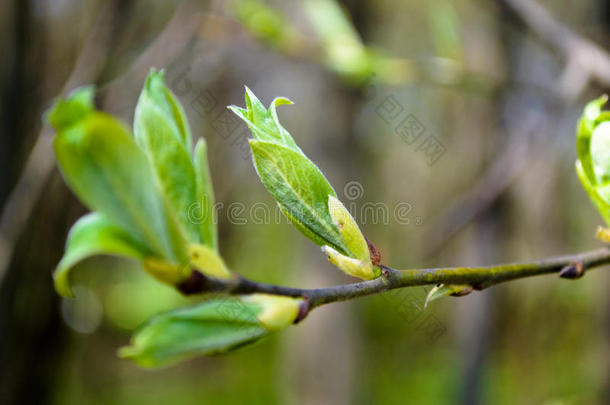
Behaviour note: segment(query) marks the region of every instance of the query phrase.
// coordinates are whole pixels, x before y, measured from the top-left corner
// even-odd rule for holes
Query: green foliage
[[[251,140],[250,143],[257,172],[264,185],[285,211],[298,220],[297,229],[302,230],[301,225],[319,237],[325,244],[330,245],[343,252],[348,253],[347,248],[328,211],[327,204],[329,195],[335,197],[335,192],[321,172],[306,156],[293,150],[273,142]]]
[[[68,185],[93,212],[78,220],[70,231],[64,255],[54,273],[56,290],[62,295],[71,296],[70,274],[80,261],[95,255],[113,255],[139,260],[143,269],[156,279],[174,287],[180,287],[191,275],[194,268],[206,276],[218,279],[230,279],[234,277],[218,253],[217,233],[213,213],[214,199],[204,140],[200,138],[193,152],[189,127],[182,106],[163,82],[163,73],[151,70],[138,101],[134,121],[135,138],[125,126],[112,117],[94,109],[92,86],[78,89],[66,98],[57,100],[45,117],[58,133],[53,144],[60,169]],[[157,316],[144,325],[134,336],[131,346],[120,351],[122,356],[132,358],[144,367],[168,364],[193,355],[222,353],[252,344],[272,332],[280,330],[296,322],[302,301],[294,298],[255,294],[246,297],[210,300],[194,307],[178,309]],[[249,124],[257,139],[254,148],[259,159],[258,167],[269,187],[305,232],[310,232],[324,244],[332,244],[347,252],[342,235],[328,212],[328,198],[334,191],[314,164],[305,157],[288,132],[280,125],[275,108],[291,101],[277,97],[268,111],[249,90],[246,110],[234,108]],[[358,230],[341,212],[337,223],[349,223],[346,229]]]
[[[177,235],[173,232],[166,207],[156,188],[150,166],[144,153],[136,144],[126,127],[111,117],[101,112],[92,112],[60,131],[54,141],[54,148],[61,171],[66,181],[84,204],[93,210],[101,212],[112,221],[120,225],[140,242],[146,245],[155,255],[175,259],[177,255]],[[57,110],[56,115],[61,115]]]
[[[52,107],[45,115],[45,119],[58,131],[65,129],[83,119],[93,112],[94,108],[93,104],[94,90],[93,86],[85,86],[73,91],[67,99],[57,99]]]
[[[275,98],[267,110],[251,90],[246,87],[245,99],[247,108],[229,106],[231,110],[247,123],[254,139],[250,140],[255,168],[263,184],[278,203],[282,211],[299,231],[322,248],[332,263],[348,274],[365,279],[375,278],[379,274],[373,270],[367,243],[358,226],[349,213],[337,198],[334,190],[318,167],[303,153],[287,130],[280,124],[276,107],[283,104],[293,104],[290,100],[283,98]]]
[[[93,104],[93,87],[85,87],[78,89],[65,98],[57,100],[45,117],[57,132],[54,145],[59,167],[66,181],[82,202],[96,213],[93,219],[75,224],[74,238],[69,239],[65,255],[55,273],[56,289],[63,294],[70,295],[69,272],[80,260],[95,254],[109,254],[142,259],[143,267],[158,279],[173,285],[180,282],[185,276],[180,268],[188,259],[187,248],[189,244],[202,244],[217,250],[216,229],[211,212],[214,201],[208,168],[204,141],[199,141],[193,157],[191,154],[191,135],[182,107],[163,82],[163,73],[152,70],[140,95],[134,121],[135,139],[124,125],[109,115],[95,110]],[[190,217],[194,207],[203,212],[201,224]]]
[[[248,87],[245,87],[246,91],[245,96],[246,108],[234,106],[227,107],[245,121],[251,131],[254,138],[261,141],[275,142],[302,154],[296,143],[287,130],[280,124],[276,108],[280,105],[289,105],[293,104],[291,100],[281,97],[274,98],[268,110],[260,101]]]
[[[152,254],[145,246],[135,241],[124,229],[111,222],[102,213],[94,212],[84,216],[75,223],[68,236],[65,253],[57,267],[54,274],[55,286],[58,292],[65,296],[73,296],[68,278],[70,269],[79,262],[88,257],[104,254],[142,259]]]
[[[189,207],[197,203],[197,185],[194,166],[191,156],[191,135],[182,109],[173,96],[163,83],[163,73],[152,70],[147,79],[138,101],[134,119],[134,130],[136,142],[145,153],[152,167],[156,183],[164,200],[169,207],[168,213],[172,214],[170,220],[176,223],[176,228],[180,231],[181,240],[186,240],[194,242],[202,242],[200,226],[189,217]]]
[[[261,326],[257,318],[261,308],[254,304],[246,304],[237,299],[228,298],[205,302],[194,307],[182,308],[157,315],[138,330],[132,339],[131,346],[122,348],[119,353],[121,357],[131,358],[141,366],[150,367],[170,364],[195,355],[208,355],[224,353],[253,343],[269,333]]]
[[[579,179],[595,205],[606,222],[610,226],[610,113],[601,110],[609,98],[605,95],[590,102],[585,108],[577,127],[577,133],[576,142],[578,159],[576,163],[576,169]]]
[[[131,345],[120,350],[120,356],[131,358],[139,364],[146,367],[165,365],[196,355],[211,355],[229,352],[255,343],[272,332],[280,330],[290,325],[297,319],[300,300],[286,297],[278,297],[262,294],[255,294],[251,296],[212,299],[196,306],[174,310],[156,316],[139,329],[132,339]]]
[[[197,204],[192,208],[198,208],[197,215],[197,219],[200,219],[201,235],[202,242],[214,249],[218,251],[217,230],[215,223],[214,195],[207,157],[207,145],[204,138],[200,138],[195,146],[194,157],[194,161],[196,173],[197,189]],[[189,215],[193,214],[193,210],[189,210]]]

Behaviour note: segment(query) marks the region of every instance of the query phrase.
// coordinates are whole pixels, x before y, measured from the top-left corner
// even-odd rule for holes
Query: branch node
[[[569,279],[576,279],[581,278],[584,274],[585,270],[582,262],[580,261],[575,263],[570,264],[562,268],[559,273],[559,277]]]
[[[298,314],[293,324],[297,324],[307,317],[308,314],[311,308],[311,306],[309,298],[304,296],[301,302],[299,302],[298,310]]]
[[[381,276],[387,280],[392,280],[399,272],[396,270],[386,266],[380,263],[379,267],[381,270]]]

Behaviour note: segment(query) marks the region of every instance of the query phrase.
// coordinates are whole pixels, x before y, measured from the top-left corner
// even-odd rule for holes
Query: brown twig
[[[597,250],[571,255],[562,256],[527,262],[476,267],[458,267],[396,270],[383,266],[384,270],[382,276],[373,280],[324,288],[310,289],[293,288],[257,282],[238,276],[229,280],[224,280],[209,278],[196,271],[192,275],[188,290],[182,292],[190,294],[221,292],[232,294],[243,294],[262,293],[295,297],[304,297],[310,302],[310,308],[333,302],[344,301],[393,289],[424,285],[449,284],[469,285],[478,290],[503,282],[542,274],[557,273],[563,278],[577,278],[582,276],[586,270],[610,264],[610,249],[602,248]]]

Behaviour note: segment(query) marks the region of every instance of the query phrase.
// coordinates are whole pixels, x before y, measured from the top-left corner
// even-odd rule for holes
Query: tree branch
[[[194,294],[212,292],[222,292],[230,294],[242,294],[263,293],[295,297],[302,297],[308,300],[310,309],[332,302],[343,301],[405,287],[440,284],[454,284],[469,285],[478,290],[503,282],[542,274],[557,273],[564,278],[580,278],[586,270],[610,263],[610,248],[603,248],[578,254],[555,257],[529,262],[476,267],[457,267],[397,270],[382,266],[382,276],[374,280],[316,289],[301,289],[261,283],[238,276],[231,280],[210,279],[197,271],[193,271],[190,278],[177,287],[185,294]]]

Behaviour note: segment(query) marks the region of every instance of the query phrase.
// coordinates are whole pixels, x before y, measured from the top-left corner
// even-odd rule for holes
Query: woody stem
[[[343,301],[405,287],[440,284],[458,284],[469,285],[477,289],[483,289],[502,282],[544,274],[557,273],[564,278],[580,278],[586,270],[610,263],[610,248],[602,248],[597,250],[527,262],[476,267],[452,267],[397,270],[382,266],[382,276],[372,280],[330,287],[310,289],[293,288],[257,282],[238,276],[231,280],[210,279],[195,271],[189,280],[192,284],[188,291],[181,289],[185,293],[223,292],[231,294],[243,294],[262,293],[305,298],[309,301],[310,309],[329,303]]]

